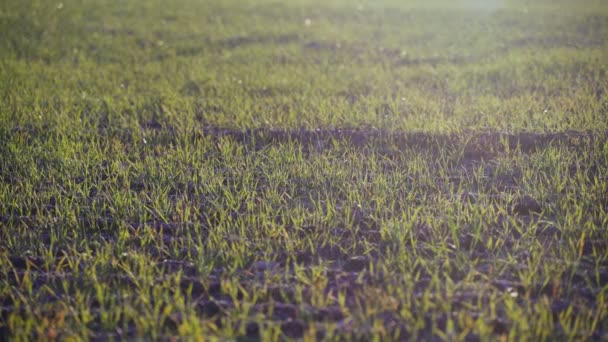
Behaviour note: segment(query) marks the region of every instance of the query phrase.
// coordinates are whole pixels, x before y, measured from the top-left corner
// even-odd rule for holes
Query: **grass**
[[[608,89],[607,66],[608,8],[600,1],[490,1],[482,3],[471,1],[293,1],[285,4],[268,1],[39,1],[19,2],[10,0],[0,3],[0,255],[0,338],[20,340],[168,339],[173,338],[260,340],[602,340],[608,338]]]

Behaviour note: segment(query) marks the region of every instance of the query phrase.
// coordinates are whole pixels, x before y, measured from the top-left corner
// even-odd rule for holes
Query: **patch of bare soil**
[[[373,146],[381,151],[383,146],[391,146],[399,148],[416,148],[436,150],[448,147],[463,147],[465,159],[487,159],[509,150],[518,150],[524,153],[531,153],[555,145],[574,147],[591,145],[598,141],[603,142],[608,141],[608,131],[591,132],[535,133],[527,132],[517,133],[499,132],[467,131],[443,134],[419,132],[392,132],[387,130],[371,128],[367,129],[318,129],[314,130],[306,129],[295,130],[267,129],[235,130],[209,127],[202,130],[202,136],[222,138],[227,136],[241,143],[252,143],[259,147],[271,144],[291,142],[296,142],[303,145],[332,146],[332,141],[341,141],[358,148]]]

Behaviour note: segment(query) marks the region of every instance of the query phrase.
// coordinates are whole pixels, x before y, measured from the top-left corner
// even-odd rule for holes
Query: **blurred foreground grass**
[[[500,2],[452,1],[409,2],[391,1],[296,1],[282,4],[274,1],[202,1],[180,0],[169,3],[162,1],[5,1],[0,5],[1,53],[2,126],[35,125],[70,131],[97,129],[101,120],[110,120],[112,129],[137,128],[152,120],[187,131],[206,125],[241,128],[264,127],[371,127],[433,131],[454,131],[473,129],[548,131],[607,129],[607,6],[601,1]]]

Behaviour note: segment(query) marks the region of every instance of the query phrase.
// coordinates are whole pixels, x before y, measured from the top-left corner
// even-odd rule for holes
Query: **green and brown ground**
[[[603,340],[608,339],[608,7],[601,1],[345,1],[300,0],[283,3],[268,1],[27,1],[6,0],[0,6],[0,339],[81,340],[194,338],[228,340]]]

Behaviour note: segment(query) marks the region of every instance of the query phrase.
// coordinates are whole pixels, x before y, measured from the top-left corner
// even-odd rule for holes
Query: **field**
[[[0,340],[170,340],[180,338],[203,340],[348,340],[503,341],[608,340],[608,2],[601,0],[476,1],[320,0],[273,1],[269,0],[78,0],[2,0],[0,8]]]

